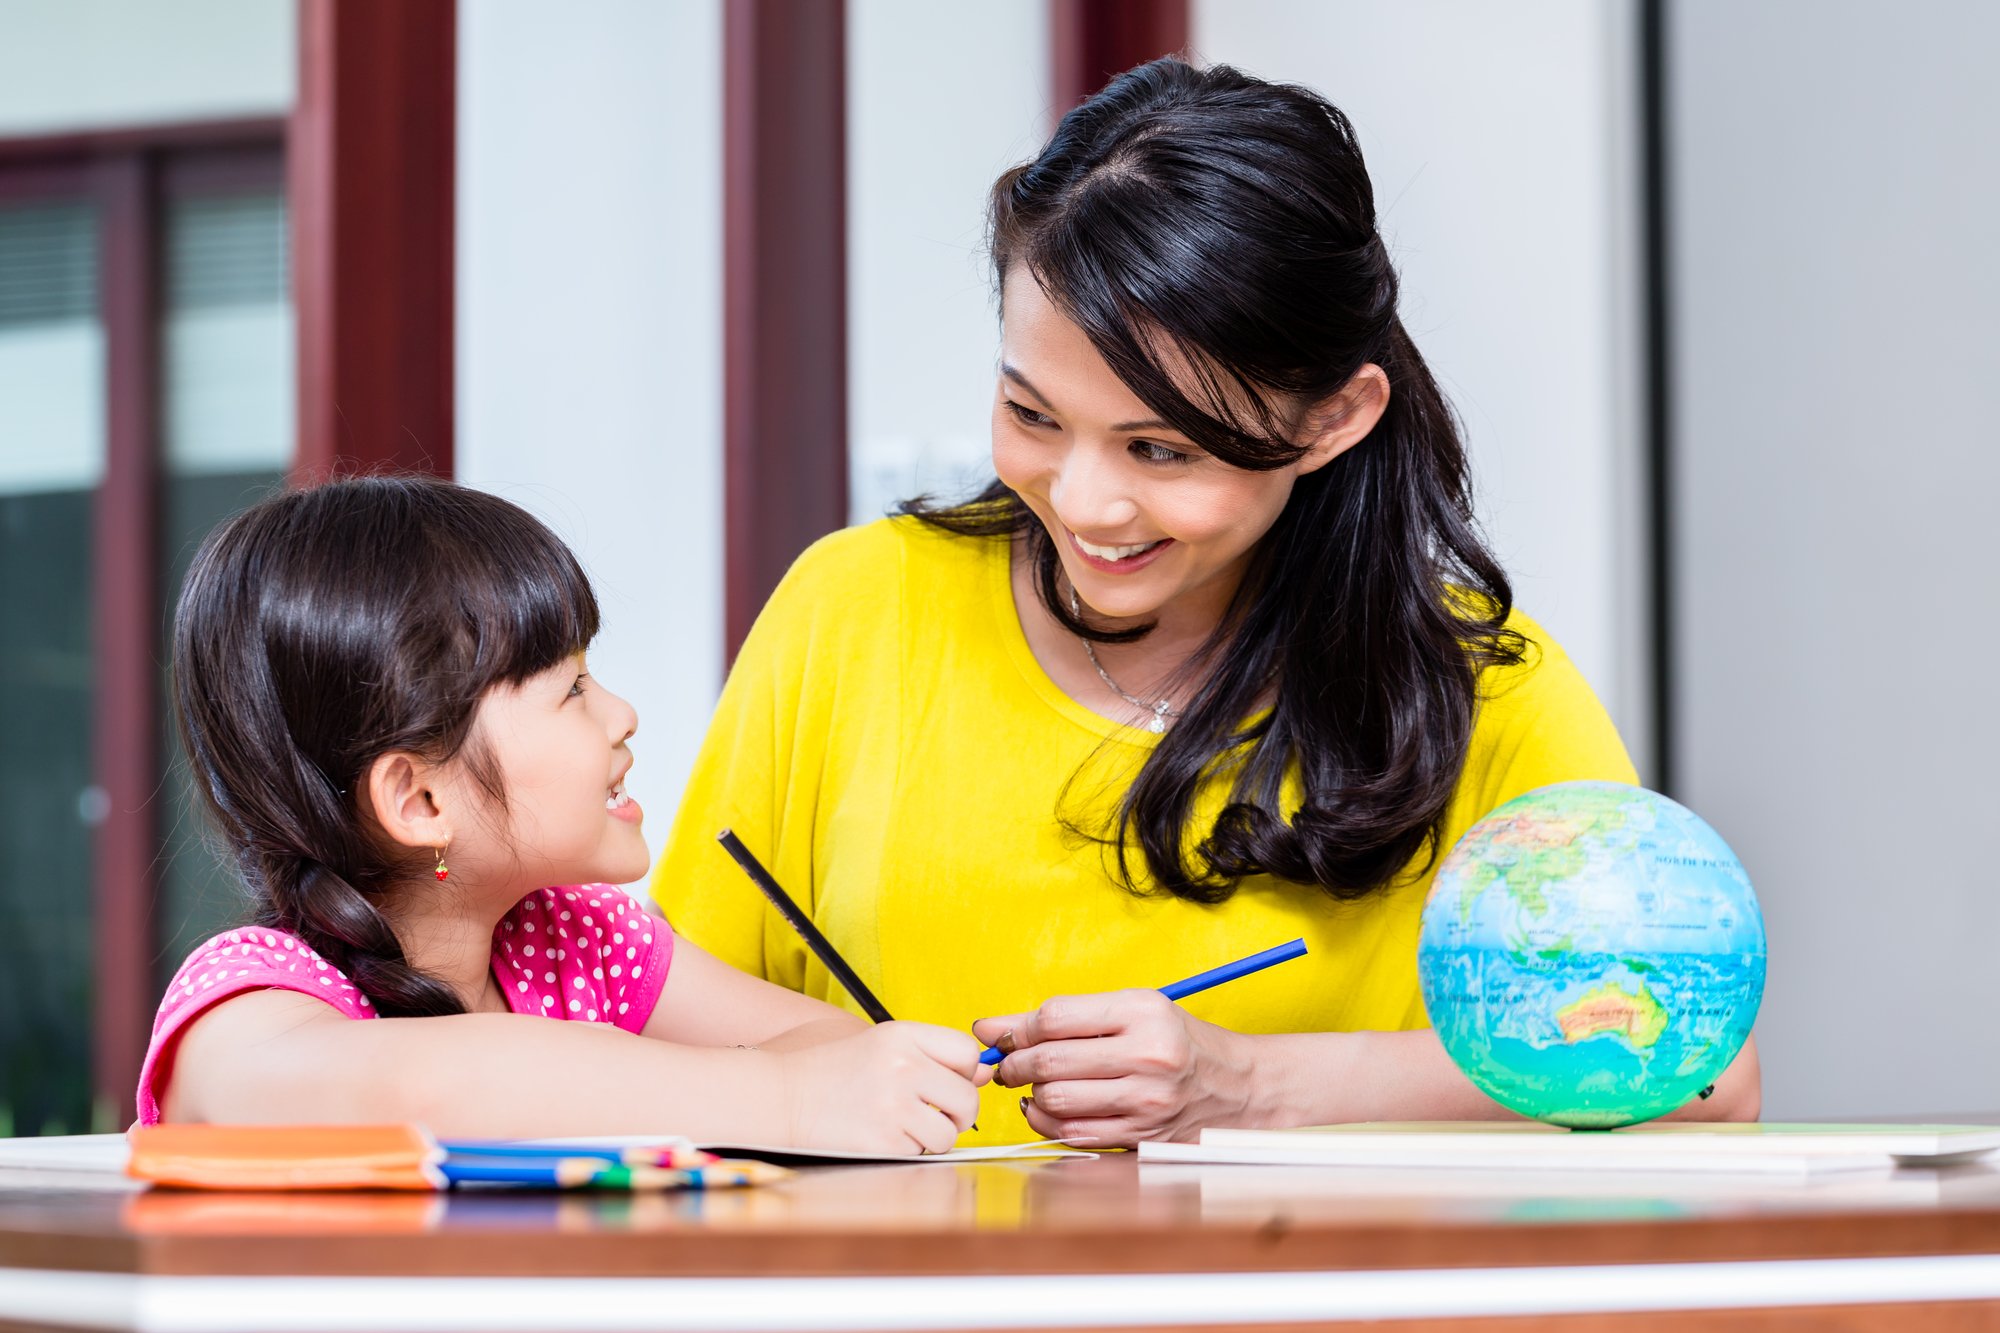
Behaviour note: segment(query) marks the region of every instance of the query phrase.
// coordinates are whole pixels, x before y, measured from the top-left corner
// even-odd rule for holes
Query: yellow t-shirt
[[[1392,1030],[1426,1027],[1415,967],[1419,918],[1430,874],[1343,906],[1318,889],[1254,876],[1219,906],[1133,893],[1114,877],[1106,849],[1066,832],[1058,810],[1097,828],[1157,738],[1101,717],[1062,693],[1035,661],[1015,613],[1006,542],[949,535],[909,519],[890,519],[828,535],[800,557],[762,612],[730,674],[653,882],[654,896],[678,932],[740,969],[859,1012],[855,1005],[715,841],[719,829],[733,827],[894,1015],[963,1029],[977,1018],[1026,1010],[1052,995],[1164,984],[1303,935],[1309,955],[1187,1000],[1197,1016],[1246,1032]],[[1509,622],[1532,642],[1524,665],[1489,671],[1462,776],[1444,822],[1444,851],[1478,818],[1514,795],[1563,779],[1637,780],[1610,719],[1561,649],[1518,612]],[[1015,1142],[1029,1136],[1010,1089],[987,1088],[976,1141]]]

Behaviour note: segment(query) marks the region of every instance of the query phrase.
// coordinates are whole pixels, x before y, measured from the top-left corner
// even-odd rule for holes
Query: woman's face
[[[1111,370],[1081,329],[1056,309],[1024,266],[1004,279],[1001,364],[992,424],[993,460],[998,477],[1018,494],[1048,529],[1071,585],[1093,610],[1112,619],[1151,617],[1173,606],[1221,608],[1233,594],[1253,548],[1281,514],[1297,478],[1337,454],[1315,447],[1293,465],[1259,473],[1220,462],[1162,422]]]

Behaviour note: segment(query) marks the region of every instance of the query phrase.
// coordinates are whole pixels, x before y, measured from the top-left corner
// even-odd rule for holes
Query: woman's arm
[[[533,1137],[596,1134],[657,1134],[904,1154],[947,1150],[977,1112],[978,1046],[964,1034],[920,1024],[887,1024],[802,1050],[784,1052],[705,1048],[650,1040],[609,1026],[490,1012],[425,1018],[349,1019],[313,997],[282,990],[259,990],[228,998],[192,1023],[179,1039],[162,1103],[168,1121],[331,1123],[418,1121],[442,1137]]]
[[[1012,1053],[997,1067],[996,1080],[1006,1086],[1034,1085],[1033,1097],[1024,1104],[1030,1126],[1046,1138],[1089,1138],[1108,1146],[1128,1146],[1143,1139],[1192,1140],[1204,1126],[1275,1127],[1385,1120],[1461,1120],[1511,1118],[1513,1114],[1486,1097],[1455,1067],[1432,1031],[1249,1035],[1198,1020],[1156,991],[1135,990],[1053,998],[1032,1013],[979,1021],[973,1034]],[[1753,1040],[1718,1082],[1715,1094],[1681,1109],[1674,1118],[1750,1120],[1760,1111],[1760,1074]]]
[[[1374,1120],[1461,1120],[1518,1118],[1486,1096],[1457,1068],[1432,1030],[1335,1034],[1229,1035],[1251,1047],[1246,1063],[1252,1074],[1245,1105],[1264,1127]],[[1761,1108],[1760,1068],[1753,1038],[1716,1083],[1711,1097],[1694,1099],[1667,1118],[1698,1121],[1755,1120]]]

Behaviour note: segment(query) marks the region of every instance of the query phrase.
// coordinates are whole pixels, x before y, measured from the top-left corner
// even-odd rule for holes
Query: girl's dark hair
[[[462,754],[475,778],[504,804],[496,767],[467,741],[481,696],[496,684],[517,684],[583,649],[597,633],[599,611],[587,578],[564,543],[524,510],[494,495],[424,478],[378,476],[337,481],[269,497],[215,529],[195,558],[180,595],[173,635],[173,690],[179,725],[197,784],[257,909],[257,924],[290,931],[345,973],[383,1016],[448,1014],[464,1009],[450,985],[411,966],[383,908],[382,896],[426,867],[363,826],[360,796],[370,764],[382,754],[402,749],[439,763]]]
[[[1350,121],[1311,90],[1166,58],[1133,69],[1066,115],[1038,157],[1001,175],[990,194],[990,245],[998,282],[1021,266],[1148,408],[1222,462],[1254,471],[1282,468],[1305,452],[1286,437],[1286,407],[1324,402],[1370,362],[1385,371],[1391,390],[1385,414],[1363,441],[1297,482],[1286,507],[1257,548],[1231,611],[1190,665],[1207,679],[1132,782],[1113,829],[1092,834],[1115,846],[1121,876],[1137,888],[1125,849],[1136,842],[1159,888],[1195,902],[1224,901],[1242,877],[1262,873],[1359,899],[1435,845],[1471,736],[1481,668],[1521,660],[1526,643],[1506,627],[1512,589],[1473,523],[1466,459],[1454,415],[1397,316],[1397,277],[1377,227],[1372,189]],[[946,508],[911,500],[901,510],[956,533],[1024,541],[1042,603],[1069,632],[1101,642],[1133,640],[1150,630],[1097,631],[1067,609],[1050,534],[1015,493],[998,481],[970,501]],[[1220,773],[1233,774],[1232,794],[1209,833],[1188,837],[1201,784]],[[1288,770],[1300,780],[1304,803],[1288,820],[1280,805]]]

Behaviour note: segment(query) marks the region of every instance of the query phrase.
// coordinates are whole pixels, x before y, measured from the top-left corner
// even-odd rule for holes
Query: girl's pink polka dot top
[[[655,1007],[672,960],[674,935],[668,926],[615,886],[599,884],[545,888],[525,897],[499,923],[493,936],[492,967],[513,1012],[610,1025],[638,1034]],[[159,1122],[158,1096],[165,1088],[178,1035],[215,1003],[252,989],[279,988],[316,996],[351,1019],[375,1018],[371,1002],[339,971],[299,939],[274,928],[245,928],[221,933],[195,950],[170,983],[157,1014],[137,1093],[139,1122],[149,1125]]]

